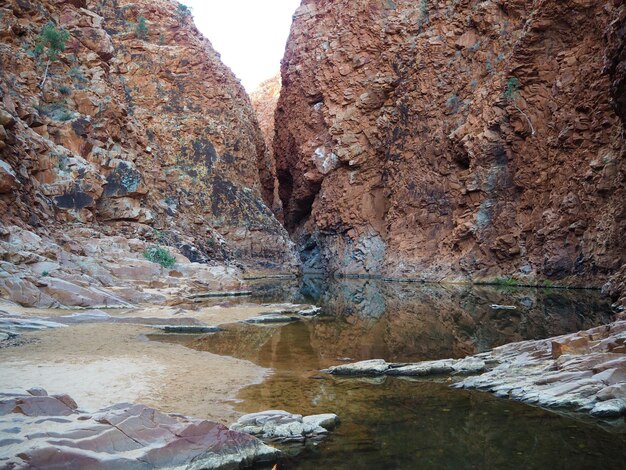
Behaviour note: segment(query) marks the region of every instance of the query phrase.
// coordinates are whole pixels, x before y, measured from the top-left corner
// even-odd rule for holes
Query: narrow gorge
[[[0,468],[150,468],[470,468],[623,467],[626,450],[626,5],[620,0],[303,0],[295,10],[279,73],[248,91],[211,44],[212,32],[200,29],[200,11],[220,11],[211,1],[196,10],[174,0],[3,0],[0,4]],[[241,32],[242,43],[253,41],[252,33]]]

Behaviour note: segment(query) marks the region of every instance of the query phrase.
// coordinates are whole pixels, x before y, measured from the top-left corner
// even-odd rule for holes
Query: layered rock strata
[[[263,136],[245,90],[194,25],[188,10],[169,0],[144,1],[114,0],[43,1],[11,0],[0,5],[0,218],[3,240],[8,242],[16,230],[32,231],[48,245],[57,245],[45,259],[25,260],[27,266],[36,261],[64,265],[63,251],[97,251],[84,236],[72,241],[72,230],[92,230],[93,245],[101,242],[97,239],[120,236],[130,240],[166,245],[190,261],[218,266],[233,261],[244,267],[263,270],[294,269],[294,257],[288,236],[263,200],[261,178],[271,166]],[[46,52],[37,56],[36,49],[46,24],[69,34],[64,50],[48,63]],[[18,262],[2,252],[3,269],[15,278],[10,266]],[[89,274],[83,269],[70,270],[75,279]],[[134,257],[135,248],[122,258]]]
[[[72,398],[66,395],[49,396],[44,389],[33,389],[26,393],[10,392],[0,393],[0,428],[5,436],[0,451],[0,464],[4,468],[39,468],[46,467],[108,469],[116,468],[145,469],[165,468],[174,469],[206,468],[217,469],[250,467],[255,463],[275,460],[280,452],[262,443],[259,439],[244,433],[230,430],[220,423],[189,418],[180,415],[166,414],[142,405],[119,404],[94,413],[81,412]]]
[[[269,160],[270,164],[269,171],[260,174],[263,187],[263,193],[266,201],[272,201],[272,210],[279,219],[282,220],[282,204],[278,192],[278,183],[276,179],[275,159],[273,153],[273,144],[275,129],[275,121],[274,117],[277,104],[280,95],[281,85],[280,73],[261,83],[250,95],[251,102],[257,114],[261,131],[262,131],[269,154]]]
[[[364,275],[478,281],[509,275],[524,283],[556,282],[599,286],[625,264],[626,236],[624,108],[624,4],[617,1],[526,2],[519,0],[462,1],[357,0],[304,0],[296,13],[282,66],[282,90],[276,113],[275,156],[286,225],[296,238],[306,270]]]

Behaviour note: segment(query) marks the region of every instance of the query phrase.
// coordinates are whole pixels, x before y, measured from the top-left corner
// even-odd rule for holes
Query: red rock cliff
[[[81,0],[55,1],[7,0],[0,7],[1,66],[0,71],[0,148],[0,211],[3,222],[52,236],[79,222],[109,233],[125,233],[141,237],[156,229],[193,261],[237,259],[251,266],[277,268],[292,266],[294,259],[289,238],[262,199],[260,175],[271,163],[250,99],[238,81],[194,25],[190,14],[176,2],[168,0]],[[49,23],[70,32],[66,48],[52,64],[42,93],[38,87],[45,72],[46,60],[33,54],[41,30]]]
[[[283,86],[277,110],[274,148],[287,228],[295,235],[309,270],[325,269],[345,274],[373,274],[434,279],[491,279],[509,274],[527,283],[548,281],[600,284],[626,262],[626,178],[624,128],[624,16],[625,5],[616,0],[519,1],[304,0],[296,13],[282,66]]]
[[[280,76],[278,72],[276,75],[260,84],[250,95],[251,102],[257,114],[259,124],[269,151],[269,165],[264,173],[261,173],[265,201],[272,201],[272,208],[275,214],[280,218],[282,217],[282,206],[277,192],[278,186],[276,181],[275,162],[273,154],[274,125],[275,121],[274,117],[277,104],[280,94],[281,85]]]

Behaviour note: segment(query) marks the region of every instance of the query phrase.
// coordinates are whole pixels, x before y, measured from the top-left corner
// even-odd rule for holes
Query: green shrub
[[[49,61],[56,61],[59,53],[65,50],[66,43],[69,38],[69,32],[62,29],[57,29],[53,23],[48,23],[42,30],[39,36],[34,52],[37,57],[45,53]]]
[[[179,3],[177,7],[177,11],[178,15],[182,18],[184,18],[191,15],[191,10],[188,6],[181,3]]]
[[[520,84],[519,80],[515,77],[510,77],[507,81],[503,95],[504,99],[511,105],[519,112],[524,116],[531,130],[531,135],[535,136],[536,132],[532,123],[528,115],[520,108],[516,102],[520,94]]]
[[[507,277],[505,278],[497,278],[494,282],[495,285],[502,286],[514,286],[518,285],[518,281],[511,277]]]
[[[167,268],[171,267],[176,263],[175,257],[171,255],[169,251],[165,248],[157,245],[153,245],[145,249],[143,253],[144,258],[152,262],[160,264],[162,267]]]
[[[140,16],[138,20],[138,22],[135,28],[135,34],[137,38],[144,40],[147,38],[148,30],[145,17],[144,16]]]
[[[72,93],[72,89],[70,87],[63,85],[59,87],[58,90],[62,95],[68,96]]]
[[[47,277],[49,276],[49,272],[46,270],[47,271],[43,271],[41,275],[43,277]]]
[[[69,38],[69,32],[55,27],[54,23],[49,22],[42,30],[38,38],[34,51],[35,56],[39,57],[45,53],[47,61],[41,82],[37,87],[43,92],[48,75],[50,64],[58,59],[58,54],[64,51],[66,43]]]
[[[507,81],[504,93],[503,92],[504,98],[508,101],[514,101],[518,97],[519,93],[519,80],[515,77],[510,77]]]

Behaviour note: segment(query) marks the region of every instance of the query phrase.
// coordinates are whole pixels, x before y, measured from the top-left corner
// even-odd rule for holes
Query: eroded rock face
[[[265,199],[280,220],[282,217],[282,206],[278,192],[278,184],[276,180],[275,160],[273,155],[274,125],[275,121],[274,117],[277,104],[280,95],[281,85],[280,73],[262,83],[250,95],[251,102],[256,112],[269,154],[269,167],[259,169]]]
[[[3,49],[0,82],[0,207],[1,221],[59,234],[64,224],[77,222],[97,226],[102,223],[147,224],[169,236],[171,243],[195,261],[236,259],[251,267],[267,269],[291,269],[294,260],[289,237],[262,199],[264,169],[272,166],[255,114],[245,90],[193,24],[191,16],[178,9],[178,3],[170,0],[138,1],[130,0],[70,2],[9,0],[0,7],[0,35]],[[45,85],[40,89],[46,62],[32,53],[42,28],[50,21],[71,34],[58,60],[51,63]],[[145,21],[146,33],[138,32],[139,19]]]
[[[145,258],[145,252],[159,240],[154,240],[150,227],[140,226],[144,238],[152,238],[151,242],[137,237],[118,226],[106,227],[108,234],[92,228],[78,227],[66,227],[56,242],[16,226],[10,226],[6,229],[6,236],[0,239],[0,296],[28,307],[101,307],[122,308],[144,303],[180,302],[187,296],[206,291],[241,291],[243,286],[241,270],[218,263],[192,263],[181,251],[171,247],[167,249],[175,262],[172,266],[166,267]]]
[[[275,157],[287,228],[295,235],[307,270],[324,270],[347,274],[384,274],[394,277],[421,277],[429,279],[488,279],[506,274],[527,282],[547,279],[599,285],[624,264],[626,219],[623,103],[624,9],[622,2],[577,0],[533,4],[519,0],[459,1],[304,0],[296,13],[282,68],[282,89],[276,115]]]
[[[176,469],[206,468],[219,469],[248,467],[255,463],[275,460],[279,452],[249,434],[233,431],[218,423],[162,413],[143,405],[119,404],[91,414],[79,411],[77,405],[68,395],[49,396],[43,389],[33,389],[25,393],[10,392],[0,393],[0,429],[5,437],[0,455],[0,464],[5,468],[38,468],[42,467],[110,469],[114,468],[145,469],[161,468]],[[46,432],[40,432],[44,425]]]

